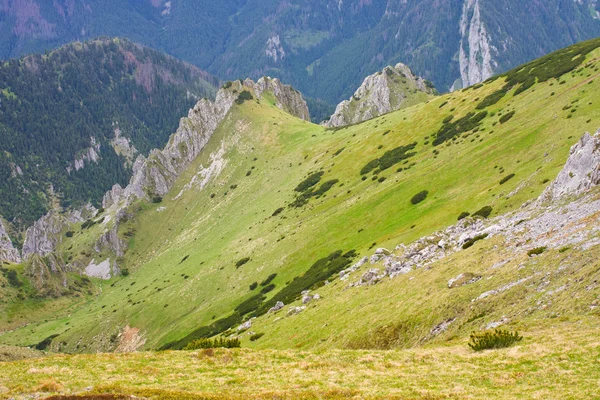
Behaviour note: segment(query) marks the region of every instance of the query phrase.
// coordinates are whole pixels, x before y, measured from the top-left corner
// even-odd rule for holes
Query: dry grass
[[[527,334],[523,343],[513,348],[475,353],[469,350],[463,340],[443,346],[407,350],[373,351],[334,350],[317,352],[235,349],[165,352],[145,352],[129,354],[62,355],[0,364],[0,398],[21,398],[32,395],[61,395],[53,398],[126,398],[131,395],[150,399],[306,399],[387,398],[417,399],[524,398],[538,399],[557,398],[594,398],[600,381],[600,357],[596,323],[591,320],[581,320],[574,323],[562,322],[545,330]]]

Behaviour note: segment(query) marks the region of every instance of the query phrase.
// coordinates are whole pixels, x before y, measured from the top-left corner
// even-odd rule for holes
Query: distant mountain
[[[331,106],[348,97],[364,78],[388,65],[404,62],[417,74],[433,82],[439,91],[475,84],[490,76],[575,42],[600,35],[600,5],[597,0],[547,0],[543,2],[524,2],[516,0],[287,0],[233,0],[222,2],[198,0],[117,0],[109,4],[100,0],[71,1],[5,0],[0,3],[0,33],[4,39],[0,45],[0,59],[55,47],[63,43],[105,35],[125,37],[165,51],[225,79],[258,78],[264,75],[276,76],[293,85],[310,98],[323,100]],[[308,99],[313,113],[321,115],[331,110],[325,104]]]
[[[13,59],[0,65],[0,215],[18,227],[28,226],[54,205],[69,206],[90,202],[99,204],[104,193],[116,183],[126,183],[131,175],[133,163],[138,154],[147,154],[150,149],[163,146],[177,126],[179,120],[202,97],[214,97],[218,80],[197,68],[160,53],[125,40],[112,40],[106,39],[69,45],[43,55],[36,54],[20,59]]]

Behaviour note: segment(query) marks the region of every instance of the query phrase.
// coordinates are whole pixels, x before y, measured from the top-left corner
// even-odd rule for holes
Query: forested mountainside
[[[319,121],[333,112],[332,105],[350,96],[365,76],[399,62],[407,64],[417,74],[433,82],[440,92],[477,83],[491,76],[570,44],[600,35],[600,5],[597,0],[549,0],[542,2],[526,2],[515,0],[410,0],[403,1],[379,0],[235,0],[220,2],[201,0],[115,0],[109,8],[102,0],[58,0],[51,2],[36,0],[4,0],[0,5],[0,33],[4,39],[0,45],[0,58],[7,58],[55,47],[76,39],[83,40],[101,35],[122,36],[164,51],[198,66],[224,79],[256,78],[266,75],[279,77],[301,90],[307,98],[314,118]]]
[[[17,228],[27,227],[54,206],[80,206],[88,202],[99,205],[104,193],[116,183],[128,182],[136,157],[164,144],[182,116],[202,97],[214,97],[218,80],[199,69],[158,52],[122,39],[102,39],[88,42],[70,44],[45,54],[36,54],[3,62],[0,66],[0,214]]]

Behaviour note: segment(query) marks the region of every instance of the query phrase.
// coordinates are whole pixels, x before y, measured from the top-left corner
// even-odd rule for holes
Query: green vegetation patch
[[[427,198],[429,192],[427,190],[423,190],[415,195],[411,198],[411,202],[414,206],[415,205],[422,202],[423,201]]]
[[[268,301],[263,304],[256,312],[256,316],[264,314],[279,301],[288,304],[292,302],[299,296],[302,291],[321,286],[325,281],[335,274],[346,268],[356,256],[356,252],[352,250],[344,254],[339,250],[317,261],[302,275],[297,277]]]
[[[472,333],[470,336],[470,341],[467,345],[475,351],[480,351],[488,349],[496,349],[509,347],[523,339],[517,332],[510,332],[507,330],[498,329],[492,332],[489,331],[481,333]]]
[[[208,349],[219,348],[240,348],[241,344],[240,340],[236,338],[228,339],[230,338],[224,338],[208,339],[204,338],[202,339],[195,340],[189,343],[185,346],[184,350]]]
[[[484,218],[488,218],[491,214],[493,210],[494,209],[490,206],[485,206],[483,207],[471,215],[474,217],[479,216]]]
[[[252,94],[247,90],[243,90],[235,101],[236,104],[241,105],[246,101],[252,100],[253,98]]]
[[[405,146],[400,146],[388,151],[381,157],[373,160],[368,163],[361,169],[360,174],[363,175],[367,174],[373,170],[377,168],[382,171],[387,169],[400,162],[414,156],[416,153],[411,151],[416,147],[417,143],[415,142]]]
[[[500,180],[499,184],[501,185],[507,182],[515,176],[515,174],[513,173],[511,173]]]
[[[236,268],[238,268],[242,266],[251,260],[250,259],[249,257],[245,257],[239,260],[235,263]]]
[[[530,250],[527,252],[528,256],[533,257],[531,256],[538,255],[539,255],[543,253],[547,250],[547,247],[545,246],[541,246],[543,247],[538,247]]]
[[[488,234],[481,234],[469,239],[464,243],[462,247],[463,249],[467,249],[473,246],[476,242],[484,239],[488,237]]]
[[[474,129],[480,126],[481,122],[487,115],[487,111],[482,111],[478,113],[472,112],[454,122],[445,122],[436,134],[436,138],[434,139],[433,144],[435,146],[439,145],[463,133]]]

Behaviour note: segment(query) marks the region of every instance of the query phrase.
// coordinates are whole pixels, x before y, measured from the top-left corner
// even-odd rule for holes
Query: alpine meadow
[[[31,0],[0,4],[0,33],[8,41],[0,50],[0,136],[0,399],[588,399],[597,398],[600,381],[600,42],[600,6],[594,1],[555,1],[522,5],[532,23],[511,16],[511,1],[471,0],[430,2],[254,1],[225,1],[222,7],[185,1],[119,1],[118,11],[97,2],[58,1],[51,5]]]

